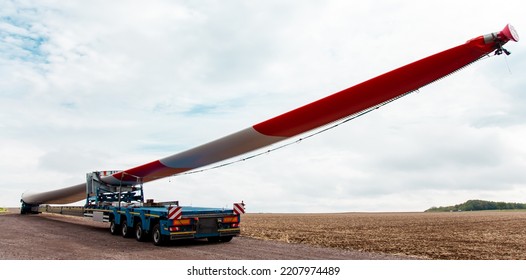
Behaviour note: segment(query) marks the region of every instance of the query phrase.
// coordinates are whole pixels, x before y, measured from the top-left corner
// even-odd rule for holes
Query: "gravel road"
[[[8,213],[0,215],[0,227],[2,231],[0,242],[0,259],[9,260],[47,260],[51,259],[68,260],[173,260],[179,259],[186,260],[225,260],[229,259],[252,260],[314,260],[318,259],[329,260],[369,260],[406,259],[407,257],[319,247],[301,244],[290,244],[282,242],[259,240],[241,236],[228,243],[212,244],[202,240],[176,242],[164,247],[157,247],[149,242],[141,243],[132,238],[126,239],[119,236],[113,236],[109,233],[108,224],[91,221],[87,218],[57,215],[55,214],[19,215],[16,209],[11,209]]]

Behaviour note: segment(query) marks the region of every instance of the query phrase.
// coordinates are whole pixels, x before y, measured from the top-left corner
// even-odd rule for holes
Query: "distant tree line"
[[[526,209],[526,203],[516,203],[498,202],[479,200],[468,200],[467,202],[452,206],[432,207],[424,212],[442,212],[471,211],[492,210],[503,210],[522,209]]]

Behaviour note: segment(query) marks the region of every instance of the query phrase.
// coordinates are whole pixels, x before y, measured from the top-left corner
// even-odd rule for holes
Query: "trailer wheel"
[[[208,237],[207,240],[209,243],[216,243],[220,242],[220,238],[216,236],[214,237]]]
[[[161,246],[165,244],[166,243],[166,239],[162,236],[160,226],[160,224],[157,224],[153,227],[152,232],[152,241],[155,246]]]
[[[142,223],[141,222],[137,222],[135,226],[135,236],[137,241],[142,242],[146,241],[148,236],[146,232],[144,231],[142,227]]]
[[[230,242],[233,238],[233,236],[224,236],[220,238],[220,242]]]
[[[110,233],[113,235],[117,235],[119,232],[119,225],[114,222],[116,221],[112,220],[110,223]]]
[[[131,233],[126,221],[124,219],[121,225],[121,233],[122,237],[126,238],[130,237]]]

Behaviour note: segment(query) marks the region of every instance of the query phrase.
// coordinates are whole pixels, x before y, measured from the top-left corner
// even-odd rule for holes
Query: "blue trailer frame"
[[[83,215],[92,217],[95,221],[110,222],[110,232],[115,235],[119,234],[126,238],[134,235],[137,241],[145,241],[150,238],[155,245],[162,245],[172,240],[189,239],[201,239],[206,238],[212,242],[228,242],[235,236],[240,234],[239,224],[241,220],[241,214],[232,209],[179,206],[179,201],[173,201],[156,203],[152,200],[144,201],[144,195],[142,183],[135,186],[117,186],[104,183],[100,178],[100,172],[92,172],[87,174],[87,197]],[[176,208],[178,215],[172,216],[168,213],[171,208]]]
[[[110,223],[110,233],[114,235],[121,235],[125,238],[135,236],[137,241],[146,241],[150,238],[155,246],[163,245],[173,240],[188,239],[207,239],[211,242],[229,242],[234,237],[240,235],[240,229],[241,213],[244,213],[244,203],[235,203],[233,209],[180,206],[178,201],[158,202],[151,200],[144,201],[144,195],[142,183],[135,186],[119,186],[106,184],[100,179],[101,171],[87,173],[86,196],[86,202],[84,206],[62,206],[34,205],[26,204],[22,201],[21,214],[46,212],[70,215],[90,217],[95,221]],[[105,175],[110,171],[104,171]]]
[[[162,245],[172,240],[189,239],[207,239],[211,242],[229,242],[234,237],[240,235],[240,229],[241,215],[235,213],[233,209],[210,208],[181,206],[182,214],[179,219],[169,219],[168,214],[168,210],[170,206],[139,206],[131,205],[129,206],[88,206],[84,208],[84,215],[93,218],[93,220],[110,223],[110,232],[115,235],[121,235],[124,237],[135,237],[137,241],[147,241],[150,237],[154,245]]]
[[[86,202],[84,206],[56,206],[32,204],[27,204],[22,200],[21,214],[36,214],[44,212],[78,216],[91,217],[94,221],[109,222],[111,234],[126,237],[134,236],[139,241],[145,241],[151,239],[154,245],[163,245],[172,240],[189,239],[207,239],[211,242],[229,242],[234,237],[240,235],[241,231],[239,225],[241,221],[241,215],[244,211],[244,203],[234,203],[232,209],[184,206],[179,206],[179,201],[155,202],[150,199],[144,202],[144,195],[142,183],[132,186],[120,186],[104,183],[101,179],[101,173],[110,174],[117,171],[95,171],[86,174]]]

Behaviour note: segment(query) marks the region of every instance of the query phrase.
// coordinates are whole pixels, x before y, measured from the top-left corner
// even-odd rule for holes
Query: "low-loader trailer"
[[[180,206],[178,201],[158,202],[151,200],[144,201],[143,189],[142,185],[131,187],[110,185],[100,181],[100,174],[106,172],[92,172],[87,174],[86,206],[65,206],[33,205],[22,202],[21,214],[45,212],[69,215],[91,217],[94,221],[109,222],[111,234],[127,237],[135,237],[137,241],[145,241],[151,239],[154,245],[165,245],[169,240],[192,239],[207,239],[211,242],[228,242],[240,234],[240,227],[241,215],[244,211],[244,203],[234,203],[233,209]]]

